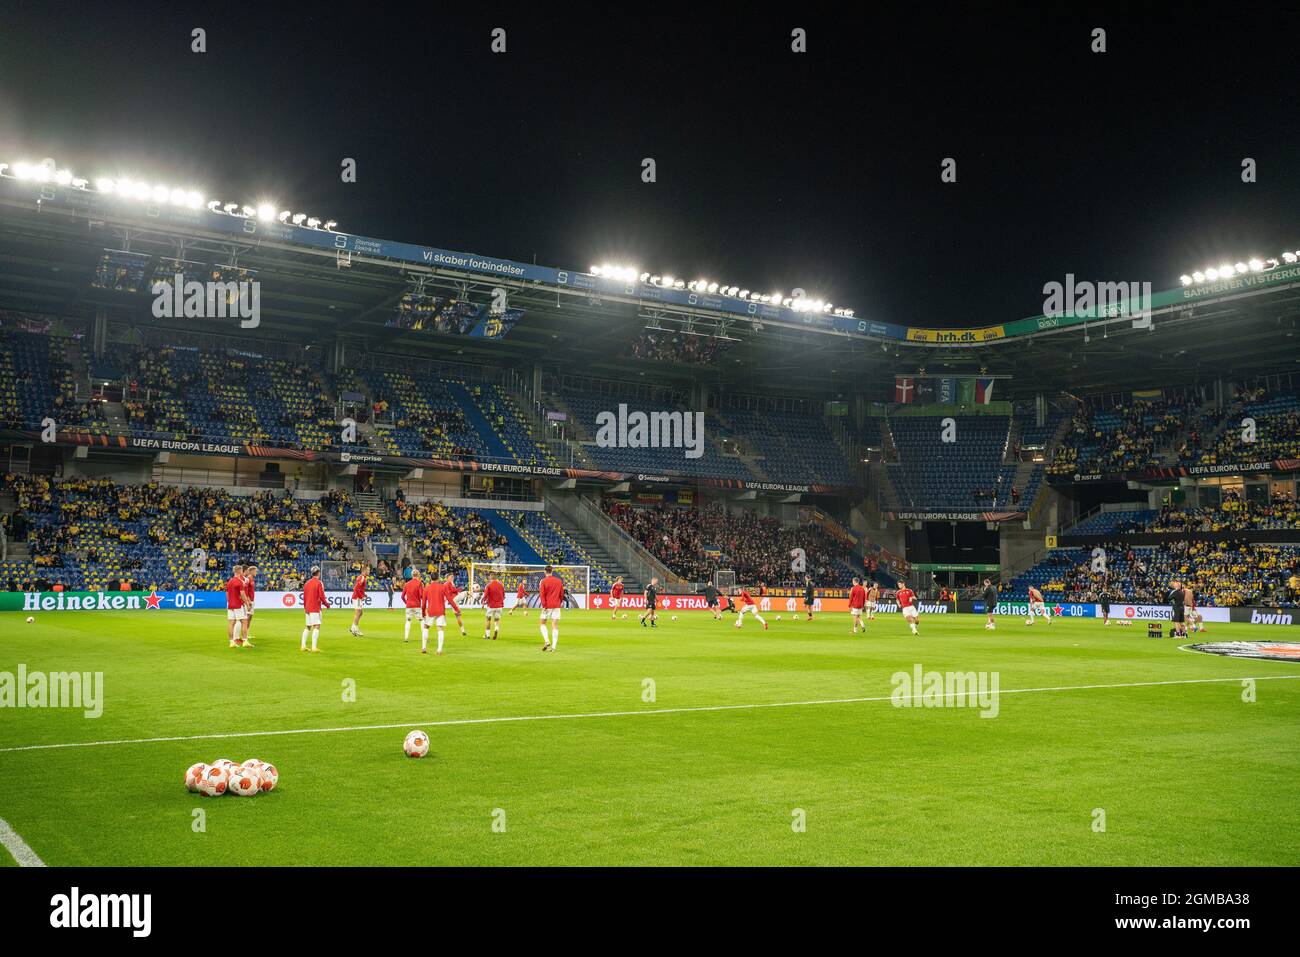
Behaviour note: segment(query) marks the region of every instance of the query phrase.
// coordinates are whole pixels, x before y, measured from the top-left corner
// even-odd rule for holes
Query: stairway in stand
[[[619,576],[623,577],[626,590],[630,594],[640,593],[643,589],[643,583],[636,579],[608,554],[606,550],[586,532],[559,514],[547,515],[585,554],[593,568],[598,568],[611,583]]]

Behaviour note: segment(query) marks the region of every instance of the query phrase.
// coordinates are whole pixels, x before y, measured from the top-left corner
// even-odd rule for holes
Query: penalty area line
[[[923,693],[775,702],[630,710],[452,719],[350,726],[214,733],[3,747],[0,753],[190,741],[385,730],[425,727],[446,727],[523,722],[653,716],[865,703],[932,698],[966,697],[968,692],[952,692],[936,695]],[[1239,683],[1246,680],[1259,681],[1300,679],[1300,674],[1171,680],[989,690],[982,693],[991,697],[1026,694],[1225,683]]]
[[[32,849],[12,828],[4,819],[0,819],[0,842],[13,857],[20,867],[46,867],[45,863]]]

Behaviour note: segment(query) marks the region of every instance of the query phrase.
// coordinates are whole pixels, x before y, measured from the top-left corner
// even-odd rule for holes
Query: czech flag
[[[976,391],[975,400],[976,404],[989,404],[992,400],[992,394],[995,382],[995,378],[978,378],[976,381]]]

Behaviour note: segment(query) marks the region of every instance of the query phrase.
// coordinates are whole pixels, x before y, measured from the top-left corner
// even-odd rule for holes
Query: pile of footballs
[[[228,793],[239,796],[255,796],[260,793],[274,790],[278,783],[278,771],[275,766],[257,759],[249,759],[240,764],[224,758],[209,764],[200,763],[192,765],[185,774],[185,784],[188,790],[209,797],[217,797]]]

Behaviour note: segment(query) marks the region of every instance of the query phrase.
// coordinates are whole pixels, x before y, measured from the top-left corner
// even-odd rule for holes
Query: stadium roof
[[[1078,394],[1159,386],[1296,369],[1300,356],[1300,265],[1289,264],[1257,274],[1156,293],[1149,326],[1128,318],[1038,317],[968,330],[937,330],[891,326],[853,317],[796,312],[782,307],[525,264],[211,212],[108,203],[92,191],[0,178],[0,308],[87,317],[99,312],[143,326],[150,325],[313,342],[341,339],[364,349],[474,362],[532,365],[605,378],[716,382],[732,390],[806,394],[821,397],[862,392],[872,399],[889,400],[895,374],[1012,376],[1004,395],[1063,390]],[[91,282],[106,250],[129,250],[151,263],[172,257],[249,269],[262,284],[261,327],[245,333],[228,322],[154,319],[149,310],[152,295],[96,288]],[[486,304],[497,287],[506,289],[510,306],[525,313],[507,336],[490,339],[397,329],[385,324],[416,283],[429,293]],[[646,325],[733,340],[714,368],[634,362],[628,347]]]

